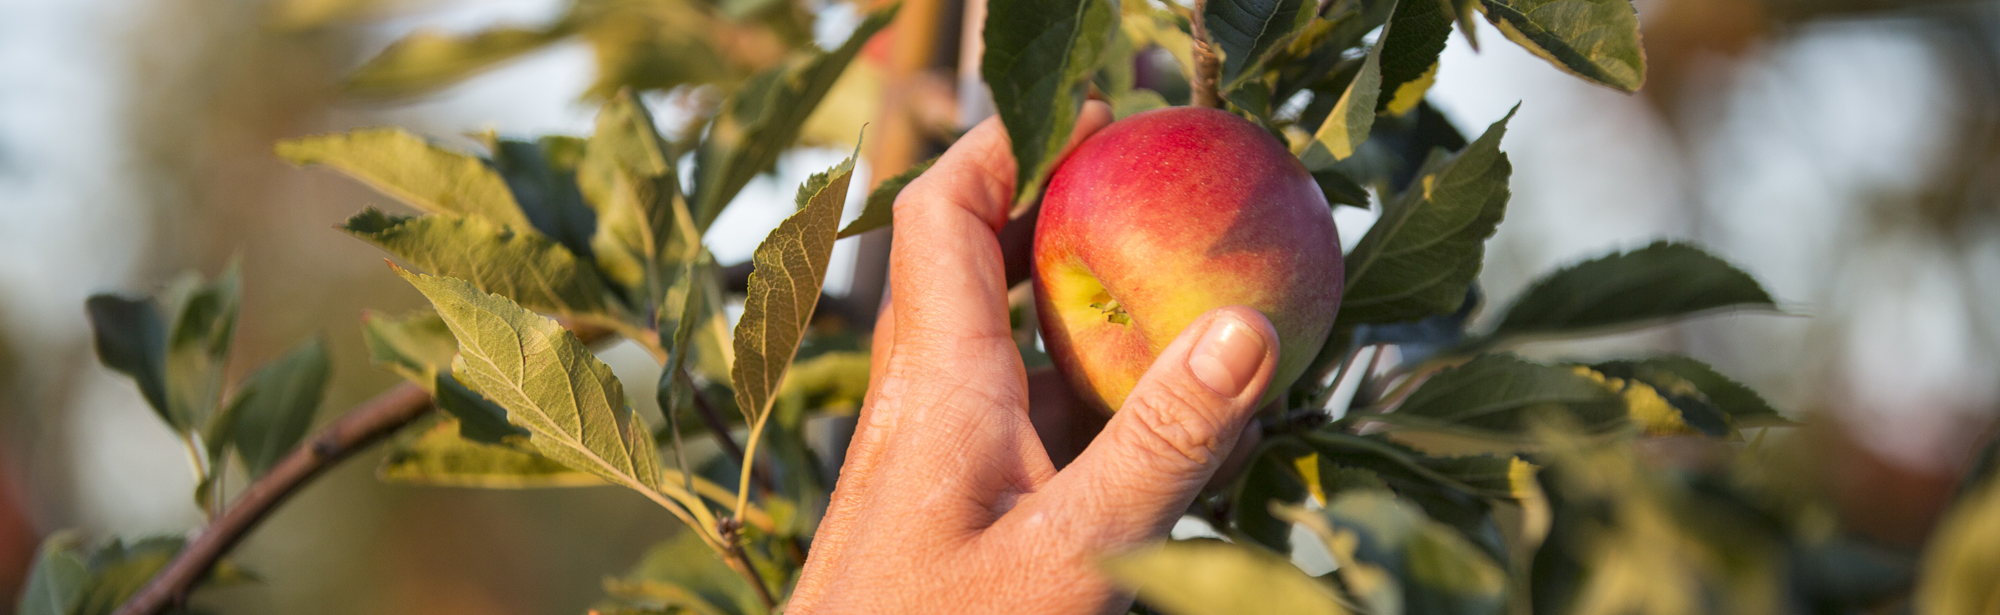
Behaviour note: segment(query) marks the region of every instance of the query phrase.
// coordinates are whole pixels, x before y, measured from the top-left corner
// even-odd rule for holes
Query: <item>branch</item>
[[[172,607],[183,606],[194,584],[206,576],[215,563],[283,501],[322,472],[354,453],[387,437],[424,414],[432,407],[430,394],[415,384],[402,384],[366,402],[319,431],[306,445],[296,448],[267,473],[252,483],[226,510],[187,544],[151,581],[117,610],[115,615],[156,615]]]
[[[1195,0],[1191,18],[1192,53],[1194,64],[1194,82],[1192,86],[1191,106],[1215,108],[1223,107],[1219,92],[1219,60],[1214,52],[1205,23],[1205,10],[1206,0]]]

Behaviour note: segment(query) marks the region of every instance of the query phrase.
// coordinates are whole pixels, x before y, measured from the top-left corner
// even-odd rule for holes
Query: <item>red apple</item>
[[[1342,290],[1343,262],[1328,201],[1305,168],[1276,138],[1254,124],[1214,108],[1176,107],[1137,114],[1111,124],[1083,141],[1053,173],[1041,206],[1034,243],[1034,281],[1040,325],[1046,349],[1079,397],[1110,413],[1119,408],[1161,351],[1200,315],[1218,307],[1243,304],[1269,317],[1279,336],[1280,362],[1263,402],[1276,401],[1316,356],[1334,321]]]

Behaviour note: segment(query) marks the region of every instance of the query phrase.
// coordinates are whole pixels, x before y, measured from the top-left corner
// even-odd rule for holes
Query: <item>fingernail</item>
[[[1216,393],[1225,397],[1234,397],[1240,394],[1254,376],[1266,353],[1265,342],[1260,335],[1233,315],[1224,314],[1218,316],[1195,347],[1188,360],[1188,366],[1198,380]]]

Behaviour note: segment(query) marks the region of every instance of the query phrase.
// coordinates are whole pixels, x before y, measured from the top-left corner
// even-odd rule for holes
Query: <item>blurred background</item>
[[[754,0],[701,3],[703,21],[680,20],[681,0],[0,0],[0,309],[0,612],[6,612],[41,536],[73,527],[90,539],[182,532],[201,523],[180,443],[153,415],[131,382],[97,363],[82,303],[94,291],[150,292],[184,269],[213,274],[240,255],[246,296],[232,371],[234,378],[307,336],[324,333],[337,362],[320,423],[397,382],[368,365],[358,328],[363,308],[395,312],[422,306],[422,298],[383,266],[379,251],[332,228],[362,206],[390,200],[326,171],[293,169],[271,153],[276,139],[388,123],[445,140],[492,128],[504,135],[588,134],[603,83],[655,81],[645,100],[669,132],[706,100],[691,78],[632,57],[688,66],[686,49],[617,50],[698,27],[716,54],[702,69],[737,75],[769,65],[794,45],[838,45],[868,7],[818,0],[779,15]],[[1919,546],[1975,445],[1987,437],[2000,403],[2000,3],[1946,0],[1638,0],[1651,77],[1635,97],[1587,84],[1522,51],[1484,24],[1478,51],[1455,33],[1430,100],[1466,134],[1522,105],[1504,146],[1514,160],[1514,197],[1481,277],[1490,302],[1503,303],[1543,271],[1664,236],[1694,240],[1752,272],[1791,315],[1725,315],[1608,340],[1532,346],[1529,355],[1611,357],[1647,350],[1685,351],[1752,385],[1826,443],[1819,471],[1856,531],[1893,545]],[[395,486],[374,480],[378,450],[341,466],[290,501],[236,553],[264,582],[205,593],[199,602],[221,613],[575,613],[602,595],[601,584],[676,526],[658,507],[622,489],[495,491]],[[808,143],[746,189],[708,236],[720,261],[739,262],[790,210],[793,185],[846,156],[862,123],[872,123],[861,176],[896,173],[989,112],[976,76],[979,0],[908,0],[894,27],[877,37],[806,130]],[[546,38],[443,88],[410,93],[343,79],[394,41],[421,30],[461,35],[505,26]],[[856,297],[880,296],[885,237],[841,242],[828,290]],[[658,370],[642,351],[615,347],[605,356],[628,381],[651,382]],[[1365,231],[1369,215],[1343,209],[1341,233],[1350,244]],[[580,9],[651,16],[575,25]]]

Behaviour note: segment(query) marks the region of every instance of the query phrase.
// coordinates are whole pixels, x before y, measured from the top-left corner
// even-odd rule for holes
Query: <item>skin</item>
[[[1329,332],[1337,310],[1343,274],[1337,234],[1326,197],[1297,158],[1259,127],[1215,108],[1175,107],[1132,115],[1083,141],[1050,179],[1035,237],[1037,311],[1048,352],[1083,397],[1104,411],[1116,410],[1174,336],[1199,316],[1220,306],[1243,305],[1259,310],[1273,322],[1284,348],[1269,403],[1306,369]],[[1115,300],[1129,322],[1114,322],[1102,307]]]
[[[876,328],[870,388],[838,484],[787,613],[916,613],[947,606],[956,613],[1120,613],[1132,599],[1108,583],[1095,568],[1099,558],[1160,540],[1236,447],[1277,365],[1278,337],[1261,313],[1238,305],[1203,314],[1166,347],[1119,412],[1108,419],[1076,402],[1055,378],[1027,373],[1009,336],[1003,251],[998,237],[1014,194],[1014,166],[1003,127],[990,119],[961,138],[931,170],[904,190],[895,207],[890,299]],[[1092,101],[1083,110],[1073,143],[1111,122],[1108,107]],[[1068,448],[1088,442],[1067,466]]]

